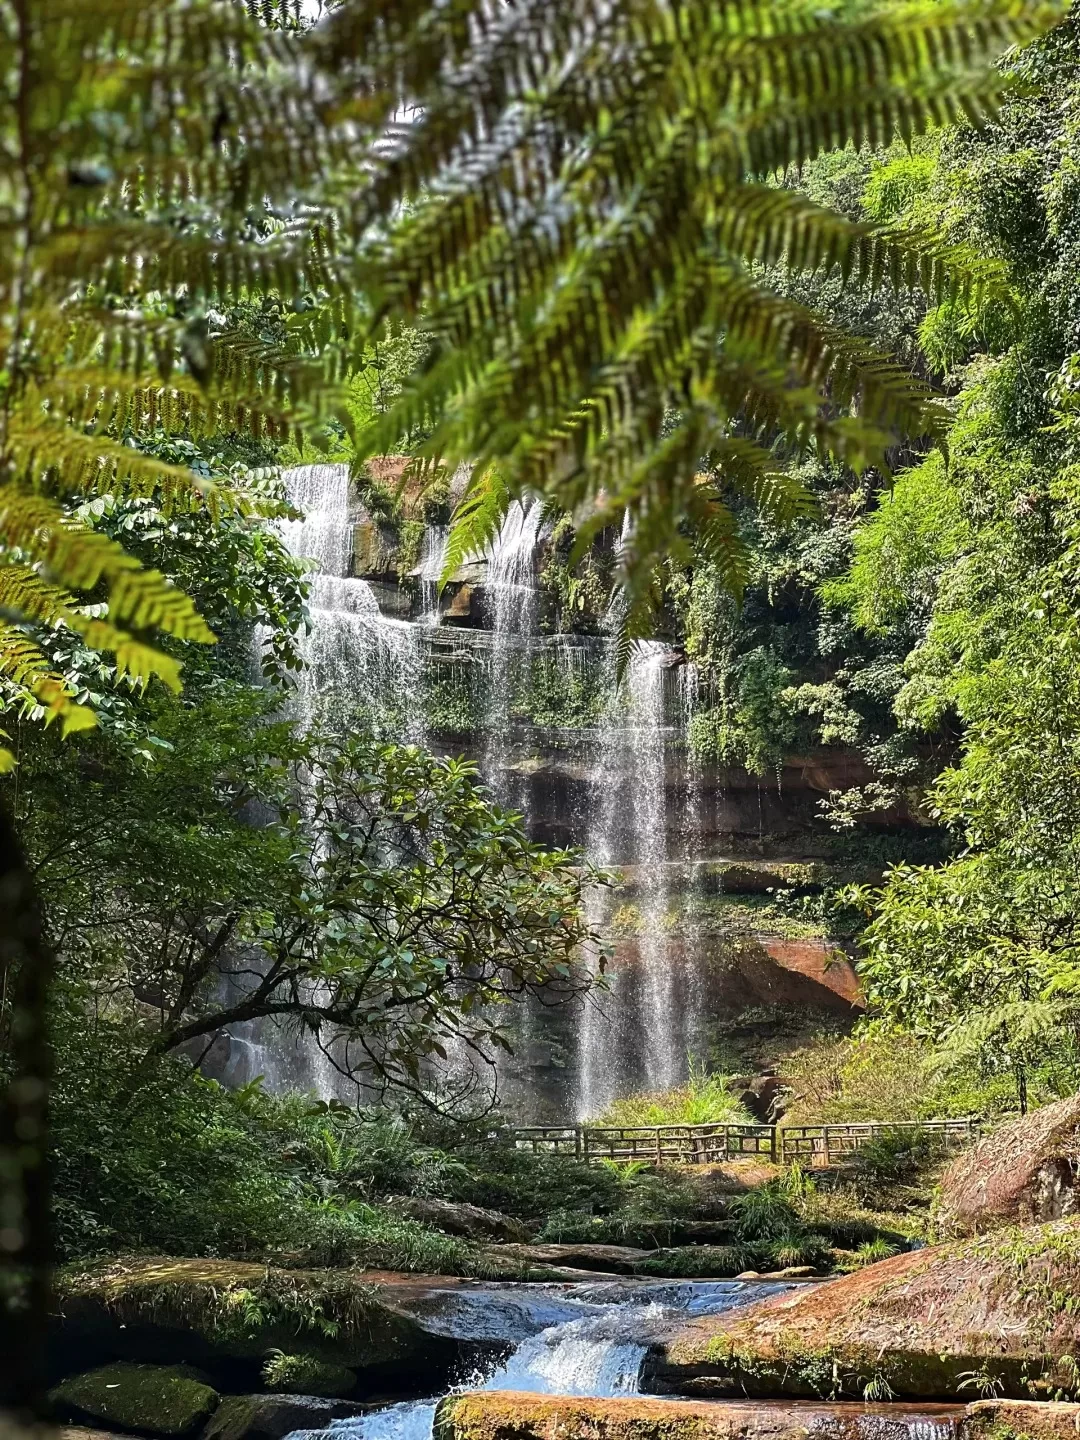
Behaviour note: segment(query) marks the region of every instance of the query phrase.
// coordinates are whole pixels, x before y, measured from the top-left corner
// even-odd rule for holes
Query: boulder
[[[204,1431],[201,1440],[279,1440],[297,1430],[322,1430],[332,1422],[361,1414],[373,1407],[354,1402],[302,1395],[257,1395],[224,1396]]]
[[[64,1277],[58,1291],[57,1342],[68,1354],[84,1346],[117,1358],[149,1361],[182,1360],[212,1367],[239,1361],[254,1366],[273,1350],[305,1355],[380,1379],[421,1362],[453,1359],[453,1347],[442,1337],[430,1335],[419,1320],[392,1304],[395,1281],[405,1292],[434,1283],[430,1278],[385,1276],[356,1270],[323,1271],[278,1269],[257,1263],[211,1259],[134,1258],[110,1261]]]
[[[1075,1440],[1080,1430],[1080,1404],[1068,1402],[1047,1402],[993,1399],[977,1401],[967,1406],[961,1430],[961,1440],[1008,1440],[1012,1437],[1021,1440]]]
[[[940,1204],[942,1221],[965,1233],[984,1231],[1003,1224],[1043,1222],[1070,1215],[1080,1208],[1080,1096],[1074,1096],[1008,1121],[952,1161],[941,1179]]]
[[[639,1263],[650,1258],[656,1252],[625,1246],[585,1243],[538,1243],[534,1244],[507,1244],[490,1247],[489,1252],[493,1257],[530,1265],[564,1267],[585,1271],[596,1271],[609,1274],[632,1274]]]
[[[802,1288],[736,1311],[696,1319],[648,1351],[644,1368],[645,1389],[709,1396],[807,1396],[967,1398],[976,1382],[1009,1397],[1049,1396],[1074,1383],[1067,1357],[1080,1347],[1080,1220],[1069,1219],[926,1248],[897,1256],[812,1289]]]
[[[218,1393],[185,1367],[116,1363],[68,1378],[54,1388],[49,1397],[54,1412],[60,1419],[108,1425],[165,1437],[186,1437],[202,1426],[218,1405]]]
[[[940,1434],[945,1422],[959,1426],[963,1411],[961,1406],[921,1406],[917,1408],[881,1405],[866,1407],[659,1400],[636,1396],[628,1398],[577,1398],[513,1392],[479,1392],[449,1397],[441,1402],[436,1414],[433,1440],[805,1440],[809,1434],[817,1440],[861,1440],[869,1433],[877,1440],[907,1440],[919,1432],[918,1422]]]
[[[497,1211],[466,1203],[449,1201],[428,1197],[394,1197],[389,1203],[410,1217],[447,1233],[471,1239],[526,1243],[531,1238],[527,1227],[519,1221]]]

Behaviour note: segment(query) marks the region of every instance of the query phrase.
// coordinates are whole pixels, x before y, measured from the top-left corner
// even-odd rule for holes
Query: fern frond
[[[362,36],[374,112],[389,106],[395,77],[416,101],[417,117],[397,123],[389,107],[351,214],[360,228],[400,208],[398,224],[375,233],[371,254],[371,327],[420,322],[432,337],[432,361],[367,439],[368,453],[392,449],[421,423],[432,433],[427,450],[448,462],[498,463],[510,496],[535,488],[571,510],[604,494],[605,517],[621,505],[635,516],[634,556],[647,569],[666,544],[679,548],[678,526],[660,517],[682,495],[714,442],[738,433],[821,450],[858,467],[883,463],[897,436],[935,436],[944,418],[929,389],[886,357],[763,286],[760,267],[837,272],[852,284],[906,286],[969,299],[1002,283],[998,269],[928,235],[853,223],[769,182],[830,147],[886,141],[956,119],[979,122],[992,113],[1008,82],[992,65],[1004,48],[1030,39],[1062,16],[1057,6],[983,3],[886,10],[858,22],[839,21],[809,6],[768,7],[742,0],[704,6],[656,4],[648,0],[552,0],[509,7],[390,5],[345,4],[313,38],[314,49],[353,56]],[[780,480],[751,482],[728,455],[732,472],[776,515],[795,501]],[[656,418],[672,411],[699,416],[658,442]]]
[[[513,499],[497,466],[490,466],[483,470],[474,469],[464,493],[456,509],[448,539],[440,583],[443,587],[467,559],[484,556],[497,536]]]
[[[48,498],[9,487],[0,487],[0,533],[8,546],[23,552],[31,563],[41,564],[61,584],[72,589],[93,590],[99,583],[107,586],[110,615],[139,629],[157,627],[181,640],[212,644],[215,638],[186,595],[157,571],[145,568],[116,542],[77,520]]]

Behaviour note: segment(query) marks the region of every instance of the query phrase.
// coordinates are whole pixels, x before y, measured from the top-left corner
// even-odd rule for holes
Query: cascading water
[[[501,1080],[513,1080],[523,1116],[536,1116],[542,1104],[533,1094],[554,1053],[565,1077],[555,1116],[593,1117],[621,1094],[676,1085],[685,1075],[690,984],[667,926],[672,786],[683,707],[672,705],[671,653],[661,643],[637,643],[622,687],[615,688],[611,643],[599,637],[547,637],[539,633],[537,555],[542,533],[542,501],[514,502],[487,556],[470,558],[467,586],[480,585],[487,630],[461,623],[469,608],[440,607],[438,589],[448,545],[445,526],[428,525],[413,580],[413,622],[384,614],[379,599],[390,594],[380,574],[370,581],[355,575],[354,533],[364,511],[351,492],[347,465],[311,465],[285,472],[286,494],[304,518],[281,526],[291,552],[314,563],[310,600],[311,631],[301,644],[308,664],[294,708],[302,724],[312,721],[323,696],[338,695],[390,738],[440,744],[440,731],[426,719],[429,695],[441,695],[445,713],[483,718],[478,754],[483,776],[499,802],[522,813],[530,828],[537,746],[566,747],[567,739],[515,723],[519,703],[532,694],[538,668],[551,679],[565,671],[565,693],[585,693],[598,682],[608,698],[596,730],[576,733],[586,794],[584,813],[565,814],[559,840],[583,843],[593,862],[626,870],[636,929],[610,974],[610,989],[585,1003],[577,1035],[563,1041],[544,1003],[522,1004],[513,1027],[516,1055],[500,1064]],[[490,1088],[491,1072],[461,1045],[451,1045],[451,1083],[475,1075],[478,1089]],[[606,891],[589,898],[591,921],[604,930],[611,916]],[[313,1077],[319,1089],[336,1094],[337,1081],[321,1057]],[[237,1062],[270,1072],[261,1043]],[[402,591],[396,591],[394,611],[401,614]],[[446,748],[460,750],[456,733]]]
[[[657,1287],[658,1303],[640,1303],[648,1292],[618,1288],[612,1304],[609,1286],[575,1286],[584,1315],[548,1327],[520,1343],[511,1355],[486,1376],[475,1375],[460,1389],[509,1390],[568,1396],[616,1396],[637,1393],[640,1367],[649,1341],[689,1313],[716,1313],[786,1287],[777,1286],[732,1283]],[[430,1398],[400,1403],[374,1413],[333,1423],[326,1432],[295,1432],[293,1440],[430,1440],[438,1400]]]
[[[282,522],[282,536],[293,555],[317,563],[318,569],[312,577],[309,604],[312,628],[303,645],[306,666],[301,701],[308,714],[318,697],[333,692],[369,703],[373,697],[400,717],[399,736],[418,742],[424,738],[423,709],[420,699],[423,661],[422,638],[416,626],[383,615],[370,583],[351,576],[353,533],[356,516],[350,502],[349,471],[347,465],[311,465],[288,470],[283,476],[289,501],[304,514],[303,520]]]
[[[454,1390],[511,1391],[570,1397],[624,1397],[638,1393],[640,1365],[650,1342],[672,1332],[692,1316],[720,1313],[787,1289],[783,1284],[728,1282],[661,1282],[648,1287],[603,1283],[569,1286],[548,1300],[535,1295],[539,1311],[550,1308],[564,1316],[580,1309],[578,1318],[563,1318],[521,1341],[508,1358],[485,1375],[475,1374]],[[749,1401],[755,1412],[773,1412],[760,1426],[760,1433],[799,1432],[826,1440],[956,1440],[963,1415],[963,1406],[797,1401]],[[438,1398],[403,1402],[331,1424],[327,1430],[294,1432],[288,1440],[431,1440]],[[458,1317],[466,1322],[460,1338],[498,1338],[490,1319],[506,1313],[505,1302],[516,1301],[517,1322],[510,1325],[520,1339],[521,1306],[531,1304],[526,1293],[555,1287],[519,1285],[504,1291],[476,1291],[474,1308],[466,1304],[468,1293],[459,1296]]]
[[[667,722],[666,680],[670,651],[658,642],[636,642],[623,689],[614,690],[600,728],[591,784],[595,796],[587,848],[595,864],[622,867],[631,877],[635,899],[636,965],[633,973],[622,963],[608,976],[608,987],[586,1001],[579,1033],[576,1109],[579,1120],[594,1117],[630,1088],[667,1089],[685,1078],[687,1011],[685,987],[680,983],[678,959],[668,927],[668,741],[674,730]],[[595,896],[589,918],[596,927],[604,923],[604,898]]]
[[[685,1056],[680,1045],[681,1026],[677,1024],[678,1007],[671,939],[667,932],[667,778],[664,701],[665,651],[663,646],[638,642],[628,675],[629,709],[635,776],[634,799],[634,826],[640,921],[639,953],[642,970],[641,989],[647,1023],[644,1057],[648,1089],[663,1090],[674,1086],[680,1078]]]
[[[508,769],[513,758],[511,726],[514,689],[524,662],[528,660],[536,619],[535,557],[543,511],[540,501],[520,500],[513,502],[488,555],[485,588],[491,621],[492,641],[489,657],[489,691],[484,766],[488,781],[499,800],[523,809]]]
[[[442,525],[426,527],[418,569],[421,586],[421,623],[430,626],[438,625],[440,617],[438,588],[444,568],[449,538],[449,528]]]

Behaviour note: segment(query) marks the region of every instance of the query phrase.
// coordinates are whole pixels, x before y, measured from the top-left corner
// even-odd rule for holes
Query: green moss
[[[50,1401],[60,1418],[88,1420],[163,1436],[183,1436],[192,1432],[206,1420],[218,1404],[218,1394],[185,1368],[117,1363],[65,1380],[50,1393]]]
[[[426,1338],[407,1320],[382,1305],[376,1288],[346,1271],[285,1271],[245,1262],[206,1260],[123,1260],[64,1277],[60,1288],[64,1315],[92,1328],[107,1318],[133,1332],[145,1326],[193,1335],[224,1356],[260,1357],[273,1347],[292,1352],[298,1348],[333,1363],[359,1367],[396,1362],[426,1344]]]

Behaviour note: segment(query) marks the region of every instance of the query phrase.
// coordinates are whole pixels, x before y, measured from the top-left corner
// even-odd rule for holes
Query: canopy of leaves
[[[581,901],[590,873],[573,853],[545,851],[526,840],[518,819],[493,805],[466,762],[438,760],[415,749],[316,731],[299,736],[288,723],[270,723],[265,696],[219,682],[197,706],[161,703],[142,760],[133,766],[129,745],[103,731],[62,764],[48,738],[24,748],[23,782],[32,798],[23,822],[62,964],[117,1015],[141,1016],[145,1049],[160,1054],[190,1042],[195,1056],[246,1021],[275,1019],[287,1030],[304,1029],[345,1076],[377,1090],[392,1084],[427,1093],[450,1044],[458,1042],[490,1065],[493,1046],[505,1045],[499,1013],[509,999],[547,982],[573,993],[575,955],[589,933]],[[101,824],[103,812],[121,806],[122,822]]]
[[[804,6],[549,3],[502,7],[345,0],[317,27],[281,22],[291,8],[215,0],[8,0],[0,49],[3,77],[0,297],[0,533],[5,553],[0,668],[18,699],[73,727],[91,724],[34,632],[63,626],[134,678],[178,684],[178,661],[150,643],[154,630],[191,642],[214,638],[189,598],[70,507],[93,496],[153,499],[170,511],[274,508],[250,487],[209,482],[147,441],[233,432],[274,441],[352,424],[345,381],[401,323],[419,323],[425,370],[363,439],[362,454],[421,433],[428,462],[469,461],[477,479],[458,524],[457,550],[490,533],[509,497],[531,487],[552,491],[567,509],[605,497],[591,524],[630,510],[636,523],[626,571],[644,597],[659,557],[684,553],[684,518],[738,588],[746,567],[725,498],[746,493],[778,520],[803,513],[809,497],[772,459],[775,435],[863,464],[897,431],[927,433],[941,424],[926,388],[878,352],[758,284],[753,266],[774,261],[869,282],[919,283],[952,298],[986,277],[933,240],[827,214],[766,178],[845,140],[881,141],[957,115],[985,116],[1001,85],[986,69],[1003,47],[1039,32],[1058,12],[1016,1],[902,10],[845,22]]]

